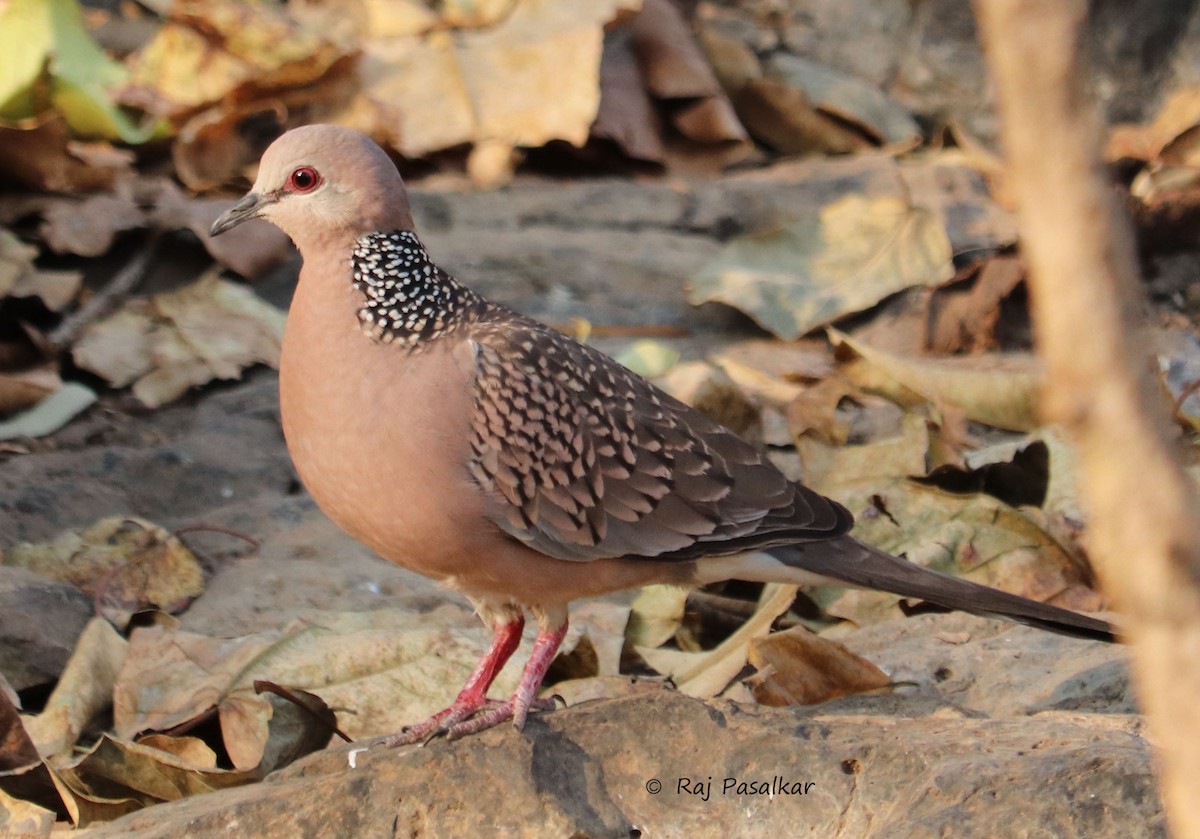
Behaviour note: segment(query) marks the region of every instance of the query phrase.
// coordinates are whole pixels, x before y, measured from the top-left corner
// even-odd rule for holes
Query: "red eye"
[[[291,173],[288,180],[289,187],[296,192],[307,192],[316,188],[322,182],[319,173],[312,167],[305,166],[298,168]]]

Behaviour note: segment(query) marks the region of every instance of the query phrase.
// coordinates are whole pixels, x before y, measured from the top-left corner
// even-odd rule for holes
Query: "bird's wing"
[[[489,320],[475,323],[471,335],[477,355],[469,471],[491,500],[490,518],[504,531],[542,552],[560,559],[579,560],[621,556],[690,559],[797,541],[835,537],[849,530],[853,519],[842,506],[786,478],[760,451],[696,410],[667,395],[614,360],[536,322],[497,308]]]

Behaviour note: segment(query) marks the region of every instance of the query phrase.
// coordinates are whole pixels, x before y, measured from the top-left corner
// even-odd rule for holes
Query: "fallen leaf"
[[[831,329],[831,341],[848,347],[886,379],[862,378],[859,367],[843,366],[843,372],[853,382],[862,388],[907,401],[906,393],[915,393],[935,404],[949,404],[962,408],[970,419],[1000,428],[1018,431],[1030,431],[1039,424],[1037,416],[1042,375],[1041,365],[1035,356],[1022,353],[992,354],[968,357],[930,358],[907,358],[884,352]]]
[[[626,637],[629,644],[636,647],[657,648],[673,638],[682,620],[687,597],[687,590],[681,587],[665,585],[651,585],[643,588],[632,604],[626,631]]]
[[[39,754],[47,758],[59,755],[69,755],[87,724],[111,707],[114,683],[125,657],[128,644],[107,620],[98,617],[92,619],[82,632],[74,650],[41,713],[25,718],[25,727]]]
[[[681,693],[698,698],[711,698],[721,693],[745,666],[747,650],[751,639],[766,635],[777,618],[789,609],[795,598],[797,587],[779,584],[769,584],[764,587],[759,607],[751,618],[723,642],[711,651],[701,652],[688,652],[659,648],[636,647],[637,653],[655,670],[672,678]]]
[[[290,240],[279,229],[264,221],[254,220],[237,226],[218,237],[211,236],[209,231],[216,218],[229,207],[228,199],[201,199],[188,196],[170,182],[165,180],[158,191],[152,216],[153,223],[161,229],[188,229],[194,233],[214,260],[248,279],[256,279],[278,266],[293,252]]]
[[[1026,514],[985,493],[952,493],[908,479],[925,474],[923,448],[929,439],[922,417],[907,418],[902,437],[859,446],[828,447],[812,439],[802,438],[797,444],[805,465],[806,480],[812,487],[844,504],[857,517],[853,533],[859,539],[915,563],[1038,600],[1056,602],[1088,582],[1089,572],[1080,567],[1075,556]],[[829,614],[862,624],[898,616],[898,597],[880,592],[830,590],[816,591],[813,596]]]
[[[648,378],[654,378],[665,375],[679,361],[680,353],[673,347],[662,342],[649,339],[640,339],[631,344],[614,356],[615,360],[638,375]]]
[[[55,367],[41,367],[14,373],[0,372],[0,415],[13,414],[36,405],[61,388],[63,384]]]
[[[736,112],[748,130],[756,139],[780,153],[789,155],[846,154],[869,147],[870,143],[860,135],[818,110],[801,88],[775,78],[756,78],[748,80],[734,96],[733,102]]]
[[[567,634],[551,667],[544,684],[551,685],[563,680],[597,676],[616,676],[620,671],[620,664],[626,637],[626,629],[630,616],[630,607],[595,600],[573,609]]]
[[[679,8],[669,0],[644,0],[641,10],[628,22],[628,29],[646,87],[653,96],[665,100],[695,100],[671,109],[669,119],[686,138],[703,143],[747,142],[748,138]]]
[[[124,627],[134,612],[151,605],[165,611],[177,611],[203,591],[203,573],[195,556],[175,537],[159,526],[133,517],[116,516],[103,519],[79,532],[67,531],[49,543],[15,545],[7,554],[6,564],[24,567],[48,577],[75,584],[96,600],[98,612],[117,625]]]
[[[39,229],[42,240],[55,253],[93,257],[108,253],[118,233],[144,227],[146,223],[146,216],[130,197],[101,193],[79,200],[62,200],[50,203],[42,213],[43,221]]]
[[[932,212],[887,195],[873,198],[850,194],[803,215],[775,231],[734,239],[716,259],[693,277],[689,300],[694,304],[716,300],[741,309],[778,337],[793,339],[842,316],[871,307],[887,296],[915,285],[938,285],[954,275],[949,240]]]
[[[190,388],[217,379],[239,379],[243,368],[259,362],[277,366],[285,315],[242,286],[221,279],[216,271],[210,271],[195,283],[175,291],[161,293],[150,299],[133,299],[113,315],[88,327],[71,350],[78,366],[96,373],[118,388],[133,383],[133,394],[144,404],[153,408],[182,396]]]
[[[39,753],[32,739],[25,728],[17,708],[8,696],[0,694],[0,772],[7,772],[29,766],[39,760]],[[0,821],[1,828],[4,822]]]
[[[622,29],[608,34],[604,41],[600,70],[600,100],[596,117],[590,129],[591,136],[613,141],[629,158],[661,164],[665,161],[665,151],[660,134],[661,120],[643,80],[629,31]]]
[[[131,173],[134,155],[126,150],[118,150],[105,143],[87,143],[73,140],[62,116],[52,111],[14,124],[0,124],[0,170],[10,183],[31,189],[65,193],[77,193],[111,188],[121,178]]]
[[[181,0],[171,4],[168,18],[152,40],[130,58],[130,78],[121,99],[156,114],[177,118],[234,95],[244,99],[253,98],[253,91],[302,86],[318,80],[345,53],[340,46],[297,23],[283,6],[272,4],[249,4],[228,0]]]
[[[787,630],[751,640],[748,649],[748,661],[759,671],[746,680],[758,703],[774,707],[815,704],[840,697],[887,687],[892,683],[890,678],[872,663],[854,653],[838,642],[822,638],[801,625]]]
[[[848,418],[838,414],[838,407],[845,399],[854,397],[859,390],[842,376],[834,375],[806,388],[788,405],[787,412],[788,429],[794,439],[811,432],[824,442],[836,445],[843,445],[848,441],[851,427]]]
[[[1001,305],[1024,280],[1025,272],[1023,263],[1015,257],[994,257],[985,261],[970,284],[963,287],[953,285],[939,289],[931,299],[926,346],[932,353],[949,355],[963,351],[976,354],[996,349],[998,345],[996,330],[1001,314]]]
[[[6,836],[23,839],[49,839],[52,833],[56,817],[54,812],[30,802],[10,796],[0,788],[0,828]]]
[[[142,143],[154,136],[158,128],[154,123],[140,124],[115,104],[113,93],[126,80],[127,72],[122,64],[110,58],[92,39],[85,25],[81,8],[74,0],[9,0],[0,10],[0,52],[7,59],[0,69],[0,120],[17,121],[39,116],[42,100],[39,89],[45,73],[50,103],[76,136],[118,139],[131,144]]]
[[[514,147],[537,147],[555,139],[582,146],[598,113],[603,27],[622,10],[636,7],[634,0],[607,0],[603,2],[526,0],[513,5],[504,20],[486,29],[431,33],[419,37],[372,39],[364,44],[360,71],[366,105],[377,113],[370,132],[381,136],[406,157],[419,157],[444,148],[482,140],[503,141]]]
[[[76,382],[68,382],[28,410],[0,423],[0,442],[21,437],[45,437],[54,433],[96,403],[96,391]],[[4,377],[0,376],[0,391]]]
[[[922,136],[919,126],[908,111],[873,85],[787,52],[778,52],[765,62],[765,71],[768,76],[790,84],[803,91],[809,100],[824,111],[859,127],[870,136],[887,145],[899,148],[909,148],[919,143]]]

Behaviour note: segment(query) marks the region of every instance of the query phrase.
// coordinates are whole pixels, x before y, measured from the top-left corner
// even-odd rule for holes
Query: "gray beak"
[[[215,221],[210,229],[210,235],[214,237],[219,235],[250,219],[258,217],[265,206],[272,203],[276,200],[271,196],[261,196],[252,192],[246,195],[220,216]]]

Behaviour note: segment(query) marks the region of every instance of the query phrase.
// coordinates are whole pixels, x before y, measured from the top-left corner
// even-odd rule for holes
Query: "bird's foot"
[[[471,717],[450,725],[443,724],[432,736],[444,734],[448,740],[455,740],[488,729],[508,720],[513,720],[516,728],[522,729],[529,710],[544,711],[554,710],[556,706],[555,698],[541,698],[533,700],[526,708],[519,708],[518,696],[514,696],[508,700],[488,703],[491,707],[481,710]]]

